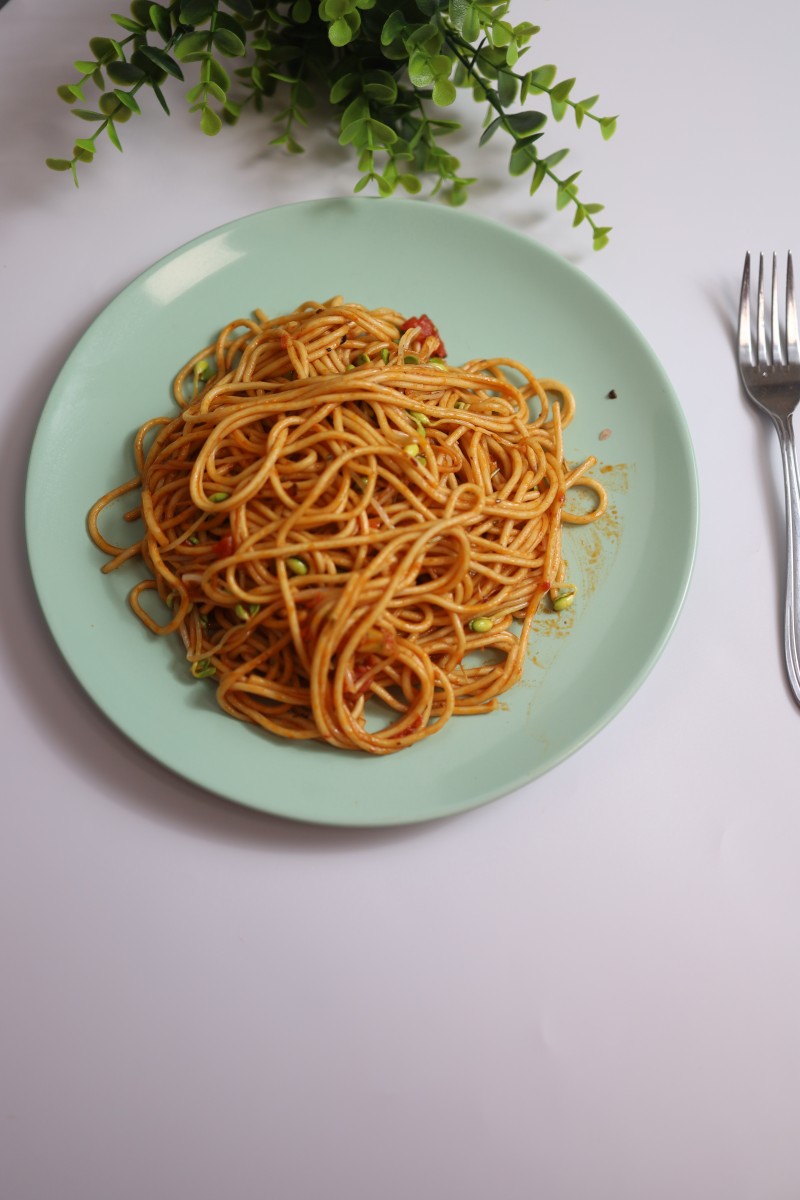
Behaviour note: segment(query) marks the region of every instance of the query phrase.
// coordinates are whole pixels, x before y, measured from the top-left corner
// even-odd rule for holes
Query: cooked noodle
[[[563,459],[562,430],[574,416],[574,396],[561,382],[536,378],[524,365],[508,359],[474,360],[462,366],[447,365],[438,332],[426,317],[406,319],[390,309],[370,310],[337,297],[323,305],[308,302],[287,316],[233,321],[182,369],[173,387],[180,414],[148,421],[135,438],[136,477],[100,498],[89,514],[90,536],[110,558],[104,572],[140,555],[150,573],[129,596],[133,610],[154,634],[181,633],[193,675],[213,678],[222,709],[284,738],[321,740],[382,755],[409,746],[439,730],[452,715],[487,713],[522,674],[532,622],[544,594],[557,595],[564,578],[561,524],[592,521],[606,509],[604,489],[585,475],[595,458],[570,468]],[[113,499],[138,489],[142,500],[125,518],[144,522],[142,539],[125,549],[109,543],[98,530],[98,516]],[[597,503],[590,513],[571,512],[564,506],[568,490],[577,484],[592,489]],[[171,618],[162,624],[147,611],[142,596],[153,589],[172,610]]]

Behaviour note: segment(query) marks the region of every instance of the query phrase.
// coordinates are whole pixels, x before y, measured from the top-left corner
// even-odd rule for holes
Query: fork
[[[786,276],[786,308],[784,338],[781,336],[776,255],[773,253],[770,313],[771,343],[768,349],[765,327],[764,256],[759,254],[755,356],[753,351],[750,306],[750,252],[745,257],[739,311],[738,352],[740,371],[745,390],[756,406],[771,417],[779,437],[784,479],[786,511],[786,544],[787,560],[785,616],[785,658],[790,683],[796,699],[800,704],[800,578],[798,572],[800,552],[800,488],[792,417],[800,401],[800,360],[792,256],[788,254]]]

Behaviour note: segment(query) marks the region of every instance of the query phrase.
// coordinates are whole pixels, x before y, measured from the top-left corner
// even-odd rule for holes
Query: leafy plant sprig
[[[338,142],[355,150],[359,172],[354,191],[372,187],[385,197],[400,188],[413,196],[422,190],[422,177],[432,180],[431,195],[441,192],[452,204],[463,204],[476,178],[462,173],[461,163],[441,142],[461,126],[438,111],[453,104],[460,90],[469,90],[486,112],[481,145],[500,131],[511,139],[508,169],[513,177],[531,174],[531,196],[546,181],[555,188],[556,209],[572,208],[574,225],[588,223],[596,250],[607,244],[610,227],[598,223],[603,206],[579,198],[578,171],[563,176],[555,170],[568,154],[567,148],[541,154],[539,144],[550,116],[558,123],[571,111],[577,129],[587,121],[596,124],[605,140],[614,135],[617,117],[596,115],[597,95],[574,100],[574,78],[559,80],[551,63],[521,70],[521,61],[539,27],[525,21],[514,24],[509,18],[510,0],[176,0],[167,4],[131,0],[130,15],[111,14],[122,36],[92,38],[89,58],[75,61],[78,80],[57,89],[78,118],[95,126],[89,135],[75,139],[71,158],[48,158],[47,165],[78,180],[78,166],[92,161],[104,135],[120,151],[119,126],[141,111],[138,95],[147,87],[169,115],[163,87],[169,78],[184,83],[187,67],[198,73],[185,97],[204,134],[214,136],[226,124],[234,124],[248,106],[261,113],[270,105],[275,134],[269,141],[293,154],[302,154],[301,133],[318,101],[338,116]],[[525,106],[532,97],[543,97],[549,112]],[[100,93],[95,107],[89,107],[86,92],[90,85]]]

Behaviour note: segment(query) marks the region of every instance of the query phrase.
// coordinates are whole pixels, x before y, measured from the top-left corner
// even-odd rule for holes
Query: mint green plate
[[[155,264],[107,306],[76,346],[53,387],[40,421],[30,460],[26,506],[28,547],[36,589],[54,638],[80,682],[108,717],[146,752],[182,776],[233,801],[302,821],[374,827],[427,820],[475,807],[537,778],[599,732],[635,693],[662,651],[679,613],[690,578],[697,535],[697,480],[688,430],[670,383],[642,336],[619,308],[582,273],[539,245],[484,219],[417,201],[344,199],[313,202],[257,213],[204,235]],[[452,362],[479,356],[509,356],[525,361],[539,375],[564,379],[575,391],[579,414],[566,433],[567,454],[574,459],[596,454],[611,496],[611,514],[601,524],[566,532],[566,552],[578,595],[572,611],[539,616],[524,679],[491,715],[453,719],[441,733],[391,757],[373,758],[316,744],[283,742],[221,713],[208,686],[190,679],[178,644],[148,634],[128,609],[126,595],[142,569],[133,563],[107,577],[99,573],[103,558],[86,535],[85,516],[95,498],[134,473],[129,438],[144,419],[172,411],[170,384],[174,372],[226,322],[259,306],[274,315],[338,293],[371,307],[390,306],[411,315],[426,311],[439,325]]]

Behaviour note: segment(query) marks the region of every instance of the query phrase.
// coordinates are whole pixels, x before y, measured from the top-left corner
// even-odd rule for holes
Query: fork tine
[[[792,254],[790,250],[787,259],[786,297],[786,337],[787,361],[792,364],[800,363],[800,351],[798,343],[797,313],[795,295]]]
[[[772,260],[771,316],[772,346],[771,353],[773,365],[783,363],[783,358],[781,342],[778,294],[777,254],[773,251]]]
[[[745,257],[740,297],[739,314],[739,327],[738,338],[740,362],[747,362],[749,366],[753,364],[752,351],[752,339],[750,305],[750,254],[748,250]]]
[[[767,365],[765,327],[764,269],[764,260],[763,253],[759,254],[758,290],[757,299],[757,365]]]

